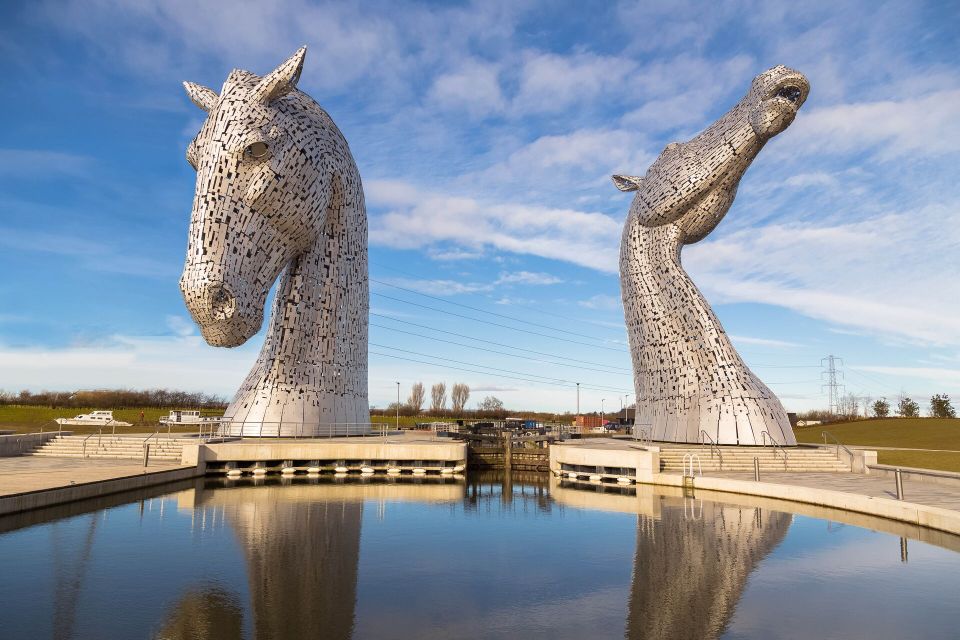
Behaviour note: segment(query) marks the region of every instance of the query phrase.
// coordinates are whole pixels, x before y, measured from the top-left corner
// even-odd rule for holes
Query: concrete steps
[[[139,460],[143,458],[144,437],[117,436],[82,436],[60,436],[51,440],[25,454],[34,456],[51,457],[118,459],[134,459]],[[150,438],[150,459],[177,462],[181,460],[183,444],[196,443],[196,439],[176,438]]]
[[[769,448],[720,447],[720,456],[709,447],[695,445],[687,447],[666,447],[661,449],[660,454],[661,471],[683,472],[683,457],[687,454],[695,454],[699,459],[699,466],[694,462],[695,471],[702,467],[703,472],[752,472],[754,468],[754,458],[758,460],[761,472],[792,471],[815,472],[850,472],[849,463],[842,459],[838,460],[834,452],[826,449],[804,448],[790,448],[775,451]]]

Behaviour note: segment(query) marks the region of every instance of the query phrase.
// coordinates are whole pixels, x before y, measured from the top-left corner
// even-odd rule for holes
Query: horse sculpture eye
[[[244,151],[244,156],[250,159],[259,160],[264,158],[269,154],[269,149],[266,143],[257,141],[247,146]]]
[[[783,97],[791,102],[796,103],[799,99],[801,95],[801,90],[797,87],[791,85],[787,85],[779,89],[776,95],[779,97]]]

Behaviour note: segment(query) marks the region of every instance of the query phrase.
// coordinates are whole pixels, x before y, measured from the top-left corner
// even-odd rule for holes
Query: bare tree
[[[470,394],[470,389],[468,385],[461,383],[455,383],[451,389],[451,400],[453,412],[458,415],[461,414],[468,401]]]
[[[407,402],[408,406],[412,409],[415,414],[419,414],[424,404],[425,396],[425,390],[422,382],[416,382],[411,388],[410,395]]]
[[[438,414],[444,410],[447,401],[446,386],[442,381],[431,386],[431,413]]]

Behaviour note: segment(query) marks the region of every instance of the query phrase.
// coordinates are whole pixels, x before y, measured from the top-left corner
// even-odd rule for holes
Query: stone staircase
[[[793,447],[775,450],[769,447],[719,447],[720,454],[709,446],[666,446],[661,448],[660,455],[661,472],[683,472],[683,458],[685,454],[697,454],[704,473],[713,472],[754,472],[754,458],[758,459],[761,472],[850,472],[850,465],[844,455],[838,460],[834,449],[799,447]],[[694,472],[700,471],[696,461],[694,461]]]
[[[24,455],[55,457],[114,459],[129,459],[142,460],[145,436],[124,436],[106,435],[100,436],[71,435],[55,437]],[[172,462],[181,461],[182,448],[184,444],[197,444],[196,438],[179,438],[162,437],[150,439],[150,460]]]

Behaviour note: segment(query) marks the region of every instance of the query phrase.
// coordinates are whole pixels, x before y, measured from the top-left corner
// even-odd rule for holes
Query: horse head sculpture
[[[191,100],[209,114],[199,133],[187,149],[187,159],[197,173],[186,260],[180,284],[184,299],[205,340],[213,346],[233,347],[244,343],[261,329],[267,293],[280,276],[268,334],[256,364],[225,414],[231,435],[322,435],[363,431],[369,421],[367,398],[367,334],[368,302],[366,213],[360,175],[345,139],[324,109],[297,88],[307,49],[303,48],[263,78],[244,70],[232,70],[219,93],[194,83],[183,83]]]
[[[809,93],[809,83],[800,73],[779,65],[757,76],[746,96],[719,120],[688,142],[669,144],[643,177],[613,176],[619,190],[636,192],[623,230],[620,264],[622,298],[632,357],[637,398],[637,424],[651,424],[654,440],[685,442],[711,441],[723,444],[763,444],[771,439],[781,444],[795,444],[795,438],[782,405],[773,393],[749,370],[732,345],[715,314],[680,264],[681,247],[702,240],[719,224],[733,203],[740,179],[768,140],[788,128]]]

